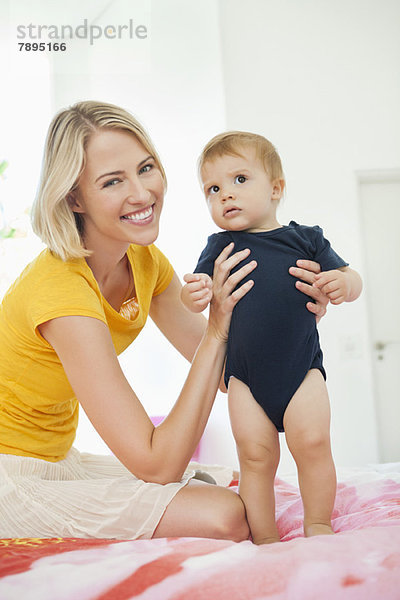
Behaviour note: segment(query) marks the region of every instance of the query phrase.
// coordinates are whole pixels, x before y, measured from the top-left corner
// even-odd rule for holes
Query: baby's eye
[[[235,177],[234,183],[238,183],[240,184],[244,183],[247,179],[246,177],[242,175],[239,175]]]
[[[215,185],[214,185],[210,187],[208,191],[209,191],[210,194],[214,194],[218,193],[219,189],[220,190],[219,186]]]
[[[105,182],[103,186],[103,188],[110,187],[115,185],[121,181],[119,178],[115,178]]]

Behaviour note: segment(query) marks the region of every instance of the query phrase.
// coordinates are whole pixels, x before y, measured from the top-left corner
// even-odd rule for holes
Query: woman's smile
[[[152,222],[154,215],[154,203],[146,209],[142,209],[138,211],[129,213],[124,215],[119,218],[124,221],[125,221],[141,226],[146,225]]]

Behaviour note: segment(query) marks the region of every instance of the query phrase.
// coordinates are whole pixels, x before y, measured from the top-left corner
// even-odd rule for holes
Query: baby
[[[207,203],[213,220],[223,231],[210,236],[193,275],[185,275],[181,298],[187,309],[196,312],[204,311],[212,298],[213,262],[225,246],[234,241],[234,251],[250,248],[249,260],[256,260],[258,266],[248,278],[254,280],[254,288],[235,306],[229,334],[225,374],[232,431],[237,445],[241,473],[239,491],[244,502],[254,543],[260,544],[280,541],[275,519],[274,480],[280,457],[279,432],[285,431],[287,443],[297,465],[299,482],[304,509],[304,532],[306,536],[332,533],[331,518],[336,492],[336,474],[330,446],[330,408],[315,316],[306,309],[304,296],[294,285],[289,269],[300,258],[319,262],[322,272],[315,276],[315,284],[329,297],[331,304],[353,301],[361,294],[361,278],[331,247],[318,226],[310,227],[291,222],[286,226],[280,225],[275,214],[284,191],[285,181],[280,158],[274,146],[262,136],[244,132],[227,132],[214,137],[205,147],[199,161],[199,171]]]

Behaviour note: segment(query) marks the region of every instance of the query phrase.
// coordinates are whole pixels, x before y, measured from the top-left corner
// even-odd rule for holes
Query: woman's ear
[[[76,189],[72,191],[67,195],[67,201],[69,206],[73,212],[77,213],[81,213],[85,212],[79,200],[79,194],[77,189]]]
[[[272,199],[276,200],[280,200],[282,197],[284,192],[285,184],[285,180],[283,179],[277,179],[273,181],[272,186],[273,188]]]

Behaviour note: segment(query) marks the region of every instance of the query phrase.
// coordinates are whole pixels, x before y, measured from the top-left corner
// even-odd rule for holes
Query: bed
[[[338,473],[339,484],[333,519],[336,535],[305,539],[302,535],[302,507],[298,489],[293,481],[276,479],[277,517],[282,543],[258,547],[247,541],[239,543],[210,539],[184,538],[126,541],[82,539],[0,539],[0,600],[15,600],[21,598],[32,600],[196,600],[259,600],[263,599],[308,600],[396,600],[400,600],[400,463],[371,466],[361,470],[346,470]],[[237,481],[230,484],[235,489]]]

